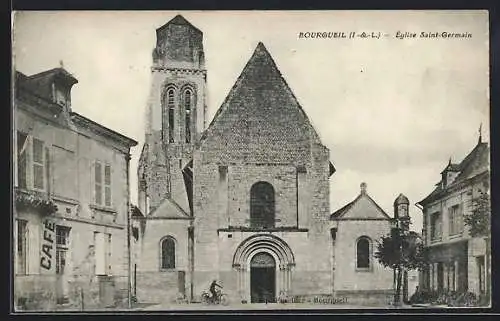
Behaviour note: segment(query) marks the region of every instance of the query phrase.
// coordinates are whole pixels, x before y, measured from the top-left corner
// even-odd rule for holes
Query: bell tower
[[[146,113],[146,128],[145,143],[139,163],[139,201],[141,210],[147,215],[155,209],[165,197],[169,197],[183,209],[186,213],[190,213],[183,169],[188,165],[191,159],[194,145],[206,127],[206,74],[203,44],[203,33],[180,15],[178,15],[156,30],[156,44],[152,51],[151,86]]]

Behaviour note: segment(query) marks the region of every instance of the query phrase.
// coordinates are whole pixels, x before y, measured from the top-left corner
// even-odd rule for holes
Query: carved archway
[[[235,252],[233,258],[233,267],[238,273],[238,289],[241,299],[250,302],[251,297],[250,288],[250,268],[253,257],[262,253],[266,253],[273,257],[275,262],[276,274],[276,296],[282,292],[286,293],[291,290],[291,275],[293,266],[295,266],[295,261],[293,253],[288,244],[279,237],[269,234],[258,234],[245,239],[238,247]]]

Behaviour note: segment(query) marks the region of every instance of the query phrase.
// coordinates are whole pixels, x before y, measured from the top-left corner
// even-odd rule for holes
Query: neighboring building
[[[391,228],[395,227],[395,219],[400,217],[408,218],[408,199],[401,194],[395,201],[394,218],[388,215],[368,194],[366,190],[367,185],[362,183],[360,193],[357,198],[332,214],[330,218],[332,225],[333,248],[332,263],[334,267],[334,274],[333,287],[336,297],[346,297],[349,302],[361,302],[365,304],[374,303],[389,303],[393,301],[394,289],[394,274],[392,269],[386,268],[373,256],[377,248],[377,243],[382,237],[391,234]]]
[[[137,142],[98,124],[71,110],[71,87],[79,81],[62,68],[56,68],[30,76],[15,72],[14,128],[14,184],[15,188],[14,217],[15,256],[14,261],[15,282],[14,287],[16,306],[20,309],[54,310],[62,306],[77,309],[86,309],[118,304],[127,298],[128,253],[127,248],[127,221],[129,197],[129,168],[130,150]]]
[[[470,153],[458,164],[450,162],[441,173],[441,180],[430,194],[416,205],[422,205],[423,219],[423,228],[422,232],[425,244],[429,251],[430,264],[422,274],[420,282],[421,288],[426,289],[458,291],[462,292],[467,290],[479,294],[490,295],[491,280],[490,259],[490,250],[487,245],[485,238],[471,238],[468,231],[468,227],[464,223],[464,216],[473,211],[472,200],[476,198],[483,192],[489,193],[490,184],[489,163],[489,147],[487,143],[481,141],[481,135],[478,143]]]
[[[206,78],[202,33],[179,15],[157,30],[157,43],[153,53],[152,84],[147,116],[146,137],[138,168],[139,188],[139,207],[144,216],[136,215],[134,225],[139,231],[139,237],[133,246],[138,251],[136,285],[138,301],[169,301],[179,294],[196,300],[215,278],[223,283],[224,290],[233,301],[259,302],[274,301],[279,293],[304,297],[331,296],[333,291],[332,250],[332,242],[329,226],[329,178],[335,170],[329,159],[329,153],[286,83],[266,48],[260,42],[210,124],[206,129]]]

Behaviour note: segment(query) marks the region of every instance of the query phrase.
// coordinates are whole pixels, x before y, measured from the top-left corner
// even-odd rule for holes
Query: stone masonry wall
[[[340,291],[388,290],[393,288],[393,273],[391,269],[383,267],[373,256],[376,250],[377,242],[383,236],[387,235],[390,231],[390,223],[387,221],[339,221],[337,235],[335,243],[335,271],[334,286],[335,292]],[[371,239],[370,250],[371,268],[367,271],[356,270],[356,240],[362,236],[367,236]]]

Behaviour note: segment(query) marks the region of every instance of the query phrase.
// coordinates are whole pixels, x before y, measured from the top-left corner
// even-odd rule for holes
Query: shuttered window
[[[102,166],[100,162],[96,161],[95,166],[95,203],[101,205],[102,203]]]
[[[95,203],[98,205],[103,205],[108,207],[112,206],[112,167],[108,164],[104,164],[96,160],[94,168],[94,183],[95,187],[94,191],[95,199]]]
[[[27,175],[27,169],[28,155],[29,147],[28,149],[29,142],[28,135],[19,131],[17,134],[17,172],[18,186],[21,188],[28,188]]]
[[[33,140],[33,178],[34,176],[33,184],[34,188],[44,190],[45,186],[44,179],[44,172],[45,168],[44,159],[44,146],[43,141],[35,138]]]
[[[456,235],[462,233],[463,228],[463,224],[461,207],[460,205],[456,205],[449,208],[449,234],[452,235]]]
[[[107,206],[111,206],[111,166],[109,165],[105,165],[104,170],[104,197],[105,205]]]

